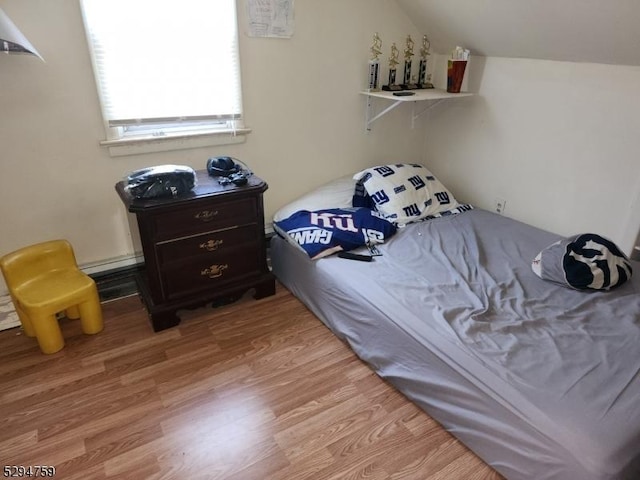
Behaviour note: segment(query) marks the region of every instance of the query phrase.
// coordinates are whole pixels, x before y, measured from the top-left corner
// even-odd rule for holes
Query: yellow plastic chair
[[[85,334],[96,334],[103,329],[102,313],[96,285],[91,278],[79,270],[71,244],[65,240],[55,240],[29,246],[8,254],[0,258],[0,268],[7,284],[9,292],[26,335],[30,337],[35,336],[43,353],[50,354],[57,352],[64,347],[64,340],[55,314],[64,311],[67,317],[74,319],[80,318],[82,330]]]

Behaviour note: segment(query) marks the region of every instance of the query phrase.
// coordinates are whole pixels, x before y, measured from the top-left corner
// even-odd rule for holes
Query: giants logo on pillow
[[[333,209],[317,211],[300,210],[286,219],[274,224],[277,230],[291,239],[299,246],[314,260],[342,250],[350,250],[364,245],[382,243],[396,232],[396,227],[372,210],[364,208],[354,209]]]
[[[396,164],[373,167],[358,173],[352,177],[357,181],[354,196],[354,205],[361,206],[368,206],[366,199],[361,200],[364,189],[373,205],[384,217],[400,225],[435,217],[446,211],[453,211],[460,206],[451,193],[424,166],[417,164]]]

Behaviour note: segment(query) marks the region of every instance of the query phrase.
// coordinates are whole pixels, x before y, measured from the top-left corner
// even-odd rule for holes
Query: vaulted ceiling
[[[457,45],[470,49],[473,55],[541,59],[575,62],[583,62],[640,66],[640,0],[394,0],[408,14],[418,29],[428,35],[434,53],[446,54]]]

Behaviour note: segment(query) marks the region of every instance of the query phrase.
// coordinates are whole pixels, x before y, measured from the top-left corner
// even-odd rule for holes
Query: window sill
[[[126,138],[100,141],[100,145],[109,149],[110,156],[114,157],[168,151],[180,150],[212,146],[244,143],[246,140],[246,136],[252,129],[244,128],[233,131],[215,132],[206,132],[161,136],[163,137]]]

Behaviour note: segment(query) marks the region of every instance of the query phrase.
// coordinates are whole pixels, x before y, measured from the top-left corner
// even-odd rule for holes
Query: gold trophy
[[[368,91],[378,91],[379,71],[379,66],[380,68],[378,57],[382,52],[381,49],[382,43],[380,37],[376,31],[373,38],[373,43],[370,50],[372,55],[371,59],[369,61],[369,78]]]
[[[407,35],[406,42],[406,47],[404,51],[404,71],[403,82],[400,87],[404,90],[412,89],[416,89],[417,85],[411,82],[411,76],[412,58],[414,54],[413,50],[414,48],[414,43],[410,35]]]
[[[382,86],[382,90],[389,91],[397,91],[402,90],[402,86],[395,84],[396,78],[396,67],[399,63],[398,60],[399,52],[394,41],[391,47],[391,55],[389,59],[389,83]]]
[[[431,89],[435,87],[431,82],[427,81],[427,58],[430,53],[429,51],[430,47],[430,43],[426,35],[423,35],[422,41],[422,45],[420,51],[419,73],[418,78],[417,88],[422,89]]]

